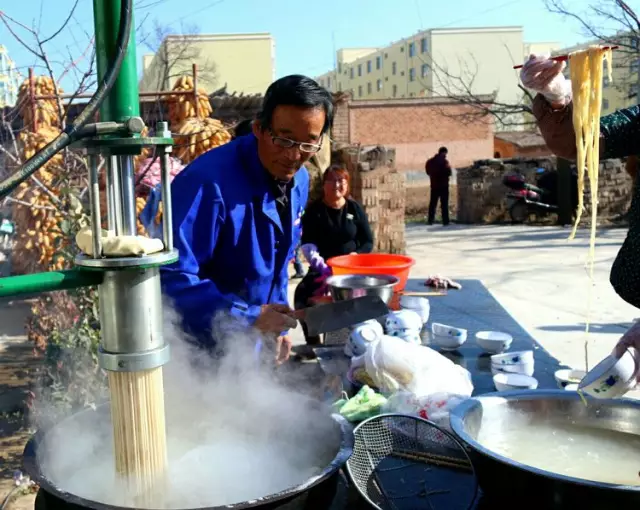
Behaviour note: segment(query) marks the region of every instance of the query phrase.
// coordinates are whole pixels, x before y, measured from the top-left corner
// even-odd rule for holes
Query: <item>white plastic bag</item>
[[[431,395],[427,397],[417,397],[411,393],[406,391],[401,391],[395,393],[389,397],[382,410],[383,413],[396,413],[408,415],[414,415],[430,421],[447,430],[450,430],[449,417],[451,410],[467,398],[456,395],[441,393]]]
[[[399,338],[384,335],[380,340],[370,344],[364,356],[366,371],[379,389],[385,393],[390,394],[400,391],[407,391],[419,398],[439,394],[448,394],[463,397],[470,397],[473,390],[470,373],[429,347],[408,343]]]

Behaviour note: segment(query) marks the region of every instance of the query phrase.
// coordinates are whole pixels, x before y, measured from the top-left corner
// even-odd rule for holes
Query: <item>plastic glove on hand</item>
[[[315,297],[319,297],[327,295],[329,292],[329,288],[326,282],[328,278],[332,275],[332,271],[330,267],[326,266],[321,272],[321,276],[315,279],[314,282],[320,286],[311,294]]]
[[[627,350],[631,349],[631,350],[636,362],[636,366],[635,373],[637,382],[640,383],[640,322],[636,322],[621,338],[614,349],[614,357],[621,358]]]
[[[521,80],[524,87],[542,94],[551,104],[567,104],[571,98],[571,82],[564,77],[563,72],[566,67],[566,62],[553,60],[546,56],[532,54],[524,64],[520,73]]]

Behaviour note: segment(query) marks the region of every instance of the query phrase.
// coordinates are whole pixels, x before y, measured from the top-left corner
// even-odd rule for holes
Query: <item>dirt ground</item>
[[[405,213],[408,220],[413,221],[420,221],[425,219],[428,211],[428,207],[430,199],[430,185],[415,185],[406,187],[406,198]],[[457,199],[457,185],[450,185],[449,208],[450,218],[454,221],[456,217]],[[439,206],[436,215],[437,221],[440,217],[440,209]]]
[[[10,493],[14,486],[13,480],[14,472],[21,469],[21,462],[23,449],[30,435],[25,416],[25,398],[29,389],[32,375],[38,363],[26,338],[24,330],[25,321],[30,309],[30,301],[5,302],[0,300],[0,502]],[[35,494],[16,494],[7,506],[8,510],[33,510]]]

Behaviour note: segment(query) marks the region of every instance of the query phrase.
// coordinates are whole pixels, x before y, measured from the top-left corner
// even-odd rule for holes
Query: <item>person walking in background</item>
[[[449,180],[452,174],[451,167],[447,159],[448,149],[445,147],[441,147],[436,155],[431,158],[426,162],[425,169],[427,174],[430,178],[431,189],[429,209],[428,210],[428,224],[433,226],[438,200],[440,202],[442,213],[442,221],[444,226],[449,225]]]

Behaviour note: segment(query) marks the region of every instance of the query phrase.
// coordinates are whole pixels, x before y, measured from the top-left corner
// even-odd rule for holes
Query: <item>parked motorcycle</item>
[[[541,217],[558,212],[558,172],[554,170],[547,170],[540,168],[537,172],[536,185],[527,183],[524,175],[517,173],[506,174],[503,178],[503,184],[511,190],[507,194],[507,206],[512,222],[519,224],[524,223],[531,214]],[[577,205],[577,174],[574,170],[572,174],[572,190],[571,197],[573,211]]]

